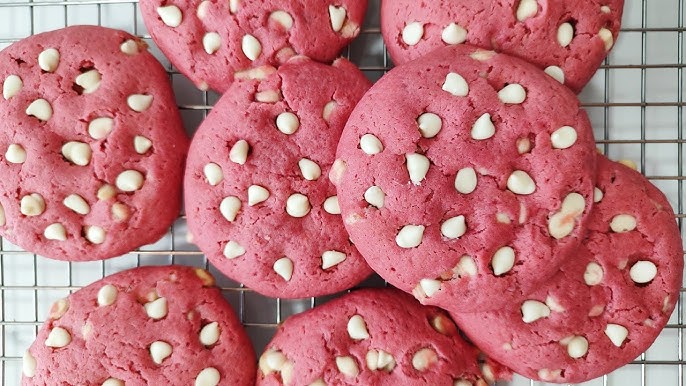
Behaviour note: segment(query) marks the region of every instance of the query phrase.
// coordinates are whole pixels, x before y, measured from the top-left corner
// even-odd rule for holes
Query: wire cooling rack
[[[666,193],[675,210],[678,222],[684,235],[684,145],[684,34],[685,0],[627,0],[622,33],[611,55],[580,96],[593,122],[599,148],[612,159],[632,159],[647,177]],[[20,385],[21,356],[33,340],[52,302],[104,276],[139,265],[181,264],[208,267],[216,276],[225,296],[237,311],[259,354],[270,339],[278,323],[293,314],[309,309],[331,297],[288,300],[266,298],[226,278],[207,265],[205,258],[187,238],[185,217],[181,215],[164,238],[127,255],[103,262],[71,263],[54,261],[26,252],[0,238],[0,377],[6,386]],[[137,0],[0,0],[0,49],[17,40],[36,33],[77,24],[96,24],[128,31],[147,40],[153,52],[167,68],[188,133],[192,134],[218,97],[214,93],[200,92],[171,66],[151,41],[140,16]],[[595,386],[684,386],[684,288],[680,300],[668,325],[652,347],[631,364],[609,375],[584,384]],[[391,65],[380,35],[379,20],[379,0],[370,0],[367,22],[360,36],[344,54],[358,64],[371,80],[377,80]],[[511,382],[498,385],[519,386],[544,384],[517,377]],[[362,285],[378,286],[384,283],[377,277],[373,277]]]

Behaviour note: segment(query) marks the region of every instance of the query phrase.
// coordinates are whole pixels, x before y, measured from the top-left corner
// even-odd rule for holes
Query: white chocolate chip
[[[116,378],[109,378],[103,382],[101,386],[125,386],[124,382]]]
[[[116,179],[115,184],[117,188],[125,192],[133,192],[141,189],[144,183],[144,175],[138,171],[134,170],[126,170],[118,175]]]
[[[148,152],[152,146],[152,141],[149,139],[143,136],[135,136],[134,139],[134,149],[137,153],[142,155]]]
[[[269,75],[273,74],[277,71],[273,66],[265,65],[255,68],[250,68],[245,70],[234,72],[234,78],[236,79],[243,80],[247,79],[256,80],[262,80],[266,79]]]
[[[414,22],[407,24],[404,28],[402,32],[402,38],[403,42],[409,46],[413,46],[419,43],[422,38],[424,34],[424,27],[422,23],[418,22]]]
[[[625,214],[621,214],[614,217],[611,221],[610,226],[612,230],[617,233],[623,233],[632,231],[636,229],[637,223],[636,218],[630,215]]]
[[[282,257],[275,262],[273,266],[273,270],[281,277],[286,281],[290,281],[291,280],[294,269],[293,261],[286,257]]]
[[[109,200],[115,197],[116,195],[116,191],[112,185],[106,184],[105,184],[98,189],[97,196],[98,200],[105,201]]]
[[[226,245],[223,251],[224,256],[228,259],[233,259],[241,256],[245,254],[246,252],[245,248],[235,241],[231,240]]]
[[[538,378],[545,381],[551,381],[558,380],[561,376],[562,370],[558,369],[553,370],[549,369],[542,369],[538,371]]]
[[[329,11],[330,20],[332,28],[335,32],[340,32],[344,24],[347,14],[345,7],[337,7],[333,5],[329,5],[328,9]]]
[[[336,159],[330,169],[328,177],[330,182],[335,186],[340,183],[347,169],[347,164],[344,160],[340,159]]]
[[[441,89],[455,96],[460,97],[464,97],[468,95],[469,91],[469,87],[466,80],[460,75],[452,72],[447,75],[444,83]]]
[[[107,137],[112,130],[114,125],[114,119],[107,117],[100,117],[94,119],[89,123],[88,130],[89,135],[95,140],[99,140]]]
[[[304,195],[299,193],[295,193],[290,196],[287,200],[286,205],[286,212],[291,216],[297,218],[301,218],[307,215],[311,211],[311,206],[308,197]]]
[[[603,41],[606,52],[610,51],[614,44],[614,38],[612,33],[609,29],[605,28],[601,28],[599,31],[598,35],[602,41]]]
[[[58,223],[54,223],[47,226],[44,231],[44,237],[49,240],[58,241],[65,241],[67,238],[67,233],[65,228],[62,224]]]
[[[396,244],[402,248],[408,249],[417,247],[421,244],[425,227],[420,225],[406,225],[399,231],[396,237]]]
[[[32,102],[27,108],[25,112],[28,116],[33,116],[42,121],[46,121],[50,119],[53,113],[52,107],[48,101],[44,99],[37,99]]]
[[[140,113],[146,111],[151,105],[154,99],[153,95],[139,94],[133,94],[127,97],[127,104],[132,110]]]
[[[337,356],[335,359],[336,365],[338,369],[341,373],[347,377],[353,378],[358,376],[359,370],[354,358],[349,356]]]
[[[630,276],[633,281],[638,284],[645,284],[650,282],[654,279],[657,274],[657,268],[655,264],[649,261],[638,261],[631,267],[630,272]]]
[[[514,193],[520,195],[528,195],[534,193],[536,189],[536,185],[534,181],[529,174],[521,170],[517,170],[512,173],[508,179],[507,184],[508,189]]]
[[[93,69],[88,71],[77,76],[75,80],[76,84],[83,88],[83,94],[90,94],[96,91],[100,86],[101,78],[101,74],[95,69]]]
[[[22,372],[24,376],[28,378],[32,378],[35,374],[37,365],[37,361],[28,350],[24,352],[22,359]]]
[[[449,239],[457,239],[465,234],[467,230],[467,226],[465,220],[465,216],[461,215],[450,218],[443,222],[441,226],[441,234],[445,237]]]
[[[171,345],[165,342],[161,341],[157,341],[152,343],[149,349],[153,362],[159,365],[167,358],[172,354],[173,349]]]
[[[517,9],[516,13],[516,17],[519,22],[523,22],[528,19],[535,16],[538,12],[538,4],[536,0],[521,0]]]
[[[584,275],[584,282],[589,286],[594,286],[599,284],[602,282],[604,275],[604,271],[602,267],[598,263],[592,262],[587,265]]]
[[[261,186],[257,185],[251,185],[248,189],[248,202],[249,206],[254,206],[263,202],[267,200],[270,196],[269,191],[265,188]]]
[[[317,163],[306,158],[302,158],[298,163],[301,173],[304,178],[309,181],[316,181],[321,175],[321,169]]]
[[[382,370],[390,373],[394,369],[396,365],[396,361],[392,355],[383,350],[369,350],[365,357],[365,361],[367,366],[369,370],[373,371]]]
[[[46,340],[45,339],[45,344],[47,347],[58,348],[62,348],[67,346],[71,342],[72,338],[70,334],[66,329],[59,327],[54,327],[50,332]]]
[[[373,155],[383,152],[384,148],[381,142],[377,137],[372,134],[366,134],[361,137],[360,142],[360,147],[363,152],[368,155]]]
[[[411,153],[406,154],[406,165],[409,175],[410,179],[414,185],[419,185],[425,178],[428,172],[430,167],[430,163],[429,159],[425,156],[421,154]]]
[[[470,381],[463,379],[455,379],[453,383],[453,386],[475,386]]]
[[[106,236],[106,232],[102,227],[96,226],[84,226],[85,236],[86,239],[93,244],[102,244],[105,240]]]
[[[23,215],[28,216],[38,216],[42,214],[45,210],[46,205],[44,199],[40,194],[36,193],[31,193],[21,198],[20,205],[20,210]]]
[[[6,218],[4,208],[0,203],[0,226],[2,226],[6,225]]]
[[[92,156],[92,151],[89,145],[85,143],[76,141],[71,141],[66,143],[62,147],[61,152],[64,158],[76,165],[81,166],[85,166],[89,164]]]
[[[381,188],[377,186],[372,186],[365,191],[364,196],[365,201],[371,205],[379,209],[383,208],[385,204],[385,194]]]
[[[291,383],[293,378],[293,374],[294,368],[293,363],[289,361],[288,361],[283,364],[281,371],[281,379],[284,385],[292,384]]]
[[[203,170],[206,180],[211,186],[215,186],[219,184],[224,178],[222,168],[218,164],[214,163],[209,163],[204,166]]]
[[[569,356],[574,359],[578,359],[581,358],[587,354],[589,346],[589,343],[587,339],[581,336],[573,336],[567,343],[567,351]]]
[[[206,18],[209,12],[209,8],[211,7],[212,3],[210,0],[204,0],[198,5],[197,9],[196,14],[198,18],[202,20],[202,19]]]
[[[570,44],[573,39],[574,35],[574,30],[573,26],[569,23],[564,23],[559,26],[557,33],[557,41],[561,47],[566,47]]]
[[[277,116],[276,123],[278,130],[287,135],[291,135],[295,133],[299,129],[300,125],[299,119],[294,113],[290,112],[283,112]]]
[[[280,92],[272,90],[264,90],[266,91],[261,91],[256,93],[255,95],[255,99],[257,102],[264,103],[275,103],[281,100],[282,98]]]
[[[472,138],[476,140],[483,140],[488,139],[494,136],[496,130],[494,125],[491,119],[491,115],[489,113],[485,113],[477,119],[472,127],[471,134]]]
[[[285,29],[288,30],[292,28],[294,21],[291,15],[287,12],[283,10],[278,10],[270,13],[269,19],[274,21],[279,24]]]
[[[477,176],[475,171],[472,167],[468,167],[460,170],[457,172],[455,180],[455,189],[459,192],[463,194],[470,194],[476,189],[477,185]]]
[[[229,196],[224,198],[220,204],[219,208],[222,215],[227,221],[231,222],[235,221],[238,213],[241,208],[242,204],[239,198],[233,196]]]
[[[522,319],[525,323],[532,323],[542,318],[546,318],[550,316],[551,311],[549,307],[545,304],[539,301],[533,300],[527,300],[522,303],[521,310],[523,316]]]
[[[177,6],[173,5],[169,5],[167,6],[157,7],[157,12],[161,19],[164,24],[170,27],[175,28],[181,24],[182,20],[182,12]]]
[[[199,338],[201,343],[205,346],[211,346],[215,344],[219,340],[220,334],[220,330],[218,322],[213,322],[206,325],[201,329]]]
[[[442,127],[442,122],[441,118],[437,115],[433,113],[425,113],[418,117],[417,122],[422,137],[427,138],[433,138],[441,131]]]
[[[430,324],[433,329],[437,332],[443,335],[448,336],[453,336],[458,334],[457,329],[454,323],[447,317],[441,313],[439,313],[434,317],[430,320]]]
[[[522,138],[517,139],[516,144],[517,150],[519,154],[525,154],[530,152],[531,150],[531,142],[529,138],[524,137]]]
[[[340,215],[341,211],[339,203],[338,198],[337,196],[331,196],[326,199],[323,204],[323,207],[326,212],[333,215]]]
[[[211,55],[218,51],[221,46],[222,40],[221,42],[221,37],[218,33],[214,32],[207,32],[203,37],[202,41],[204,50],[207,54]]]
[[[204,287],[210,287],[216,285],[215,280],[213,276],[206,270],[201,268],[194,268],[194,272],[199,279],[200,279],[203,284]]]
[[[111,210],[112,217],[117,221],[124,221],[128,219],[130,215],[130,211],[129,207],[122,203],[119,203],[119,202],[112,205]]]
[[[561,239],[571,234],[576,224],[576,219],[583,214],[586,203],[584,197],[577,193],[570,193],[564,199],[561,206],[560,211],[551,216],[548,221],[548,230],[550,235],[556,239]]]
[[[23,83],[20,77],[16,75],[10,75],[3,81],[3,99],[8,100],[19,93],[23,86]]]
[[[478,271],[476,263],[472,257],[466,255],[462,256],[457,265],[453,269],[454,274],[458,277],[465,277],[476,276]]]
[[[245,34],[242,39],[242,51],[249,60],[254,61],[259,57],[262,51],[262,46],[258,39],[254,36],[250,34]]]
[[[99,306],[103,307],[112,305],[116,300],[118,296],[118,291],[116,287],[110,284],[109,284],[102,287],[98,292],[97,297],[97,302]]]
[[[216,386],[220,383],[221,378],[220,374],[218,370],[212,367],[209,367],[202,370],[196,377],[195,381],[194,386]]]
[[[627,159],[620,159],[622,160],[618,160],[617,162],[629,168],[634,170],[638,170],[638,168],[636,164],[633,160]]]
[[[309,386],[327,386],[327,384],[320,378],[316,380],[308,385]]]
[[[238,140],[232,147],[229,153],[229,159],[233,162],[240,165],[244,165],[247,161],[248,153],[250,148],[248,142],[244,140]]]
[[[10,144],[5,154],[5,158],[9,163],[18,164],[22,164],[26,161],[27,157],[26,151],[21,145],[17,144]]]
[[[330,122],[331,116],[333,112],[337,105],[337,101],[331,100],[324,106],[322,114],[322,117],[327,123]]]
[[[496,251],[491,261],[491,265],[496,276],[500,276],[510,271],[514,267],[515,259],[515,253],[514,249],[508,246],[504,246],[506,247],[502,247]]]
[[[337,251],[332,250],[330,251],[325,251],[322,255],[322,269],[325,270],[337,265],[345,261],[347,257],[345,253]]]
[[[611,8],[608,6],[604,5],[603,7],[602,5],[600,9],[602,13],[606,14],[610,14],[611,12]]]
[[[492,58],[498,54],[494,51],[490,50],[477,49],[477,50],[470,54],[470,58],[482,62],[490,60]]]
[[[231,14],[236,14],[238,10],[240,0],[229,0],[229,10]]]
[[[576,143],[577,139],[577,131],[573,127],[567,126],[563,126],[551,134],[551,141],[553,148],[558,149],[566,149],[570,147]]]
[[[54,48],[48,48],[40,53],[38,57],[38,62],[39,66],[43,71],[50,72],[54,72],[59,65],[60,59],[60,55],[58,50]]]
[[[139,53],[139,47],[136,41],[129,39],[125,41],[120,45],[120,51],[125,54],[131,56],[136,54]]]
[[[498,92],[498,96],[501,101],[505,104],[519,104],[523,103],[526,99],[527,95],[526,91],[522,85],[515,83],[513,83],[506,86]]]
[[[594,203],[598,203],[601,202],[604,196],[604,193],[600,189],[596,187],[594,190]]]
[[[443,42],[449,45],[455,45],[460,44],[465,42],[467,37],[467,30],[453,22],[446,26],[443,30],[441,36]]]
[[[431,279],[421,279],[417,287],[419,295],[422,295],[430,298],[434,295],[439,291],[441,287],[441,283],[439,280]]]
[[[564,72],[561,67],[555,66],[554,65],[546,68],[545,68],[544,72],[554,79],[558,81],[559,83],[564,84],[565,82],[565,76]]]
[[[605,330],[605,334],[616,347],[621,347],[624,342],[628,336],[629,331],[626,327],[616,324],[607,324]]]
[[[277,350],[270,349],[263,353],[263,355],[259,359],[258,365],[261,372],[266,376],[267,376],[273,372],[281,372],[284,366],[288,361],[284,354]]]
[[[366,324],[362,316],[358,315],[353,315],[349,320],[347,324],[347,328],[348,334],[352,340],[361,340],[368,339],[370,336],[367,329]]]
[[[424,348],[415,353],[412,359],[412,364],[415,369],[419,371],[425,371],[432,365],[438,361],[438,356],[434,350],[430,348]]]
[[[545,304],[552,310],[550,311],[552,311],[560,313],[565,311],[565,308],[561,305],[559,303],[553,296],[549,295],[546,298]]]
[[[146,312],[147,316],[155,320],[163,319],[166,315],[167,317],[168,309],[167,299],[161,296],[160,298],[144,304],[144,308]]]
[[[49,316],[50,320],[58,320],[68,311],[69,307],[69,301],[63,298],[58,300],[53,303],[50,309]]]

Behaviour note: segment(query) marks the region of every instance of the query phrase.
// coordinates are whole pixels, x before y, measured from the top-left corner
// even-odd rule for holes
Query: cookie
[[[326,178],[334,160],[337,143],[349,114],[370,84],[361,72],[347,60],[339,59],[331,66],[318,63],[303,57],[295,57],[278,69],[264,70],[273,73],[266,80],[237,81],[220,100],[196,133],[192,143],[185,176],[186,208],[189,228],[197,244],[214,266],[230,277],[265,295],[276,297],[299,298],[333,293],[353,286],[370,274],[371,270],[349,240],[342,221],[335,188]]]
[[[591,79],[617,40],[623,11],[624,0],[541,1],[531,0],[491,0],[487,1],[461,0],[442,0],[419,6],[412,0],[383,0],[381,7],[382,33],[393,61],[399,65],[424,55],[439,47],[466,43],[486,49],[491,49],[521,58],[543,69],[552,77],[578,93]]]
[[[188,143],[166,73],[140,40],[124,32],[95,26],[76,26],[32,36],[16,43],[0,52],[0,81],[3,85],[3,97],[0,101],[0,207],[0,235],[25,249],[54,259],[78,261],[103,259],[124,254],[140,246],[158,241],[179,214],[183,165]]]
[[[564,264],[556,276],[521,302],[513,302],[503,311],[471,314],[453,313],[456,320],[470,338],[487,353],[515,371],[530,378],[559,383],[580,383],[601,376],[632,361],[649,348],[667,322],[679,298],[683,272],[682,243],[670,204],[661,192],[637,172],[600,156],[598,163],[598,177],[595,204],[588,223],[589,234],[575,256]]]
[[[223,298],[211,275],[202,269],[179,266],[141,267],[109,276],[76,292],[54,304],[47,320],[39,332],[35,341],[24,355],[22,385],[152,385],[243,386],[253,385],[255,374],[254,353],[250,342],[231,307]]]
[[[337,57],[342,49],[359,34],[367,6],[367,0],[279,0],[257,1],[235,0],[224,1],[196,0],[191,1],[141,0],[140,5],[143,19],[153,39],[171,62],[199,88],[203,90],[211,89],[223,93],[234,80],[253,76],[257,67],[265,65],[279,66],[293,56],[304,55],[321,62],[330,62]]]
[[[353,241],[372,268],[391,284],[414,295],[423,303],[472,311],[497,309],[527,294],[555,273],[560,264],[574,252],[583,237],[584,227],[593,196],[595,147],[590,124],[576,97],[567,89],[528,63],[508,56],[460,45],[440,49],[428,56],[394,69],[372,87],[355,109],[343,133],[338,150],[338,160],[331,175],[338,188],[338,195],[344,221]]]
[[[282,324],[260,358],[256,385],[290,385],[386,385],[487,386],[486,380],[509,378],[509,373],[496,363],[487,360],[482,373],[478,360],[479,351],[463,340],[445,311],[432,307],[424,307],[407,295],[392,288],[358,290],[311,310],[291,317]]]

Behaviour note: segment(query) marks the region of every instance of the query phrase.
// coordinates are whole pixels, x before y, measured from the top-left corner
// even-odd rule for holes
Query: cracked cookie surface
[[[231,307],[223,298],[211,275],[202,269],[179,266],[141,267],[111,275],[76,292],[54,304],[47,320],[39,332],[34,343],[24,355],[22,385],[103,385],[107,386],[144,385],[249,386],[254,384],[255,374],[254,353],[250,342]]]
[[[140,246],[158,241],[179,214],[183,165],[188,144],[166,72],[148,51],[145,43],[122,31],[92,26],[76,26],[33,36],[13,44],[0,53],[0,81],[3,85],[3,96],[0,100],[0,191],[0,234],[26,250],[56,259],[79,261],[103,259],[124,254]]]
[[[453,312],[454,318],[467,335],[489,355],[515,371],[530,378],[559,383],[580,383],[603,375],[632,361],[649,348],[667,322],[679,298],[683,272],[682,243],[671,206],[664,195],[638,172],[599,155],[595,203],[588,224],[589,233],[575,256],[561,266],[559,273],[521,302],[512,303],[503,311],[470,314]]]
[[[352,240],[374,270],[394,286],[414,295],[423,303],[467,311],[496,309],[521,298],[555,273],[560,264],[574,252],[583,237],[584,227],[593,196],[595,149],[590,124],[576,97],[567,89],[528,63],[505,55],[460,45],[440,49],[423,58],[394,69],[372,87],[355,109],[342,135],[332,177],[337,186],[343,218]]]
[[[278,0],[258,1],[236,0],[225,1],[197,0],[190,1],[142,0],[140,4],[143,17],[150,34],[165,54],[180,71],[190,78],[197,87],[205,90],[209,88],[223,93],[235,79],[245,78],[255,67],[266,65],[279,66],[293,56],[304,55],[321,62],[332,62],[346,45],[359,34],[367,6],[367,0],[344,0],[340,1],[322,0]]]
[[[215,266],[230,277],[265,295],[292,298],[322,295],[350,288],[372,272],[350,241],[342,223],[336,190],[327,177],[335,157],[336,145],[349,114],[370,84],[361,72],[349,61],[342,58],[327,66],[303,57],[296,57],[276,70],[272,68],[267,80],[249,80],[236,82],[220,100],[196,133],[192,143],[185,176],[186,210],[190,230],[197,244]]]

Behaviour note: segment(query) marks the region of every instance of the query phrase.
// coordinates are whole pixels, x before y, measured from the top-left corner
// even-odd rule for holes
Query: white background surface
[[[649,178],[668,195],[681,226],[684,196],[683,185],[683,118],[683,44],[685,0],[627,0],[622,33],[610,57],[581,95],[594,125],[599,148],[613,159],[632,159]],[[0,240],[0,367],[3,385],[20,385],[21,354],[30,345],[52,302],[78,288],[109,274],[138,265],[179,264],[206,266],[206,262],[195,246],[186,242],[185,220],[182,215],[167,235],[158,242],[122,257],[103,262],[71,263],[52,261],[23,251],[4,240]],[[131,0],[95,1],[90,0],[46,1],[0,0],[0,49],[28,35],[76,24],[96,24],[121,29],[140,36],[148,37],[135,2]],[[584,384],[598,386],[683,386],[683,310],[683,295],[670,323],[652,347],[635,362],[607,376]],[[326,300],[322,298],[291,301],[265,298],[227,279],[210,268],[217,277],[227,299],[233,304],[259,352],[269,340],[277,324],[290,315],[307,309]],[[379,32],[378,0],[371,0],[365,30],[345,54],[360,66],[371,79],[377,79],[389,65]],[[198,92],[190,82],[173,70],[148,38],[152,50],[170,72],[170,76],[188,132],[192,133],[216,99],[216,94]],[[516,377],[513,382],[500,385],[544,385]],[[378,278],[371,278],[366,285],[384,285]]]

